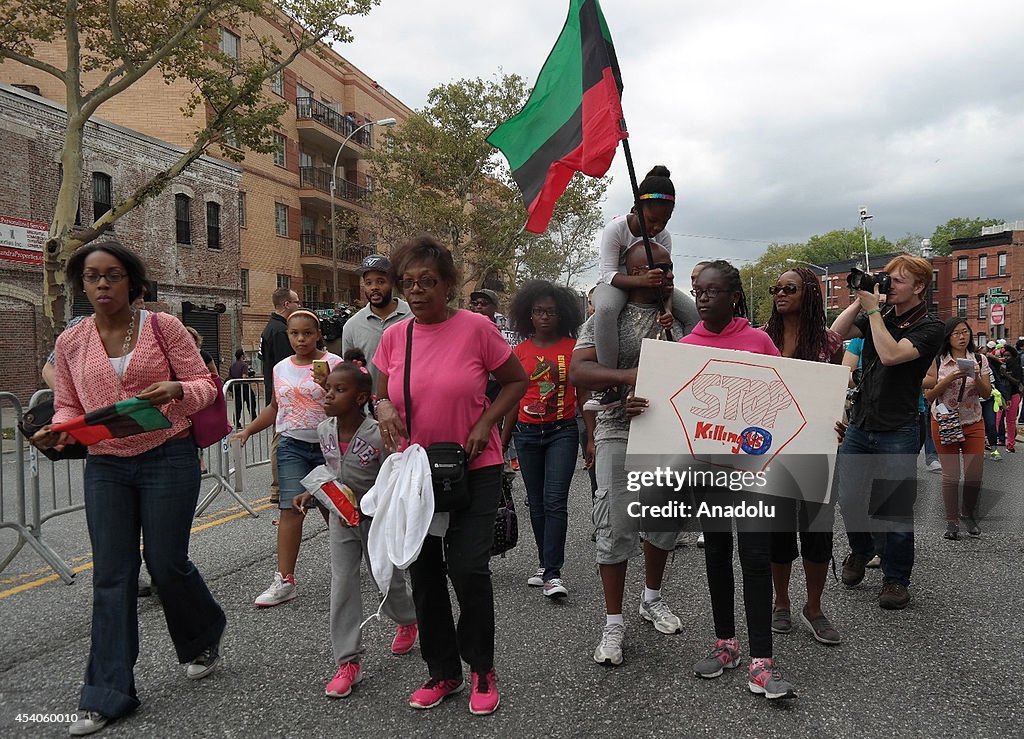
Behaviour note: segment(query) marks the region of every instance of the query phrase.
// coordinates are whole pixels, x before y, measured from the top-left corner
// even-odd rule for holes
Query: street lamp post
[[[341,152],[357,133],[364,129],[377,125],[388,127],[394,127],[397,122],[395,118],[385,118],[379,120],[367,122],[354,129],[346,138],[336,153],[332,167],[332,174],[330,186],[331,228],[333,279],[332,295],[336,310],[339,304],[338,295],[338,257],[336,235],[336,216],[335,207],[336,185],[336,177],[338,162]]]
[[[786,260],[788,263],[803,264],[822,271],[823,273],[823,281],[825,288],[822,293],[823,306],[827,312],[828,306],[828,293],[830,288],[829,273],[829,266],[822,266],[803,260],[789,258]]]
[[[873,218],[873,215],[869,214],[866,206],[861,206],[859,209],[859,216],[862,228],[864,247],[864,270],[869,273],[870,267],[868,243],[868,235],[866,227],[867,221]]]

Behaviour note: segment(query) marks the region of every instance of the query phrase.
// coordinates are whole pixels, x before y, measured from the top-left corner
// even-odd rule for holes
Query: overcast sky
[[[865,205],[874,216],[869,229],[895,240],[910,232],[930,236],[935,226],[953,217],[1024,218],[1024,2],[982,0],[971,2],[898,0],[834,3],[817,0],[603,0],[602,5],[618,54],[624,85],[623,103],[638,177],[658,162],[672,169],[678,203],[670,226],[678,268],[704,255],[754,259],[768,242],[802,241],[833,229],[859,227],[858,206]],[[515,72],[533,82],[564,22],[569,0],[514,0],[502,4],[445,0],[384,0],[369,16],[351,22],[357,39],[339,51],[412,109],[424,106],[429,88],[454,79]],[[631,201],[626,166],[620,150],[609,173],[615,178],[603,208],[608,216],[628,211]]]

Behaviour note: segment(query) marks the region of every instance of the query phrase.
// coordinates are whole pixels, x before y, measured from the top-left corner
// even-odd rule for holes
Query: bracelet
[[[373,407],[376,411],[376,409],[382,402],[391,402],[389,398],[378,398],[373,401]]]
[[[865,315],[868,316],[881,312],[881,308],[876,308],[865,312]]]

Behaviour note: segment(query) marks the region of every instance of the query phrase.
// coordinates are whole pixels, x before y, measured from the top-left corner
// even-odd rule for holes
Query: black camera
[[[889,274],[885,272],[872,273],[866,272],[858,268],[853,267],[847,277],[847,283],[850,288],[854,290],[862,290],[866,292],[873,292],[875,285],[879,285],[879,294],[888,294],[891,288],[891,278]]]

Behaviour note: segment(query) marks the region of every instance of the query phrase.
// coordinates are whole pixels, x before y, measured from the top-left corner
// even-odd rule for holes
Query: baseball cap
[[[363,260],[358,269],[359,276],[361,276],[370,271],[378,271],[386,274],[390,273],[391,267],[391,263],[385,256],[378,254],[373,254],[368,256]]]
[[[989,340],[986,345],[987,348],[991,349],[995,349],[997,345],[995,341],[993,340]]]
[[[497,306],[499,303],[498,295],[495,291],[488,289],[482,289],[471,292],[470,296],[471,300],[481,297],[484,298]]]

